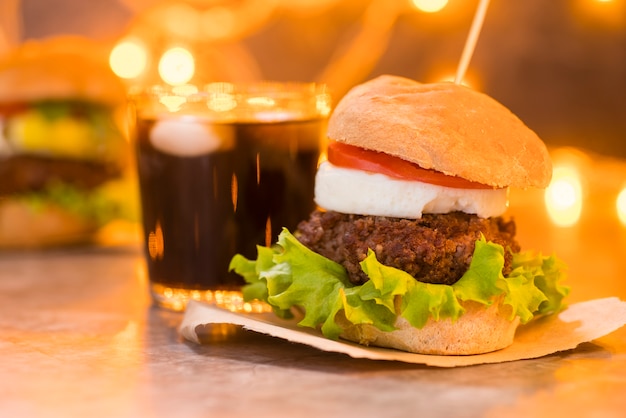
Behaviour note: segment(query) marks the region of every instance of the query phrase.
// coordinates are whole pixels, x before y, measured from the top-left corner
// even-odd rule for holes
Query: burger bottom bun
[[[28,205],[16,200],[7,199],[0,201],[0,249],[24,249],[83,244],[91,241],[96,230],[96,225],[54,205],[50,205],[40,208],[33,208]]]
[[[421,354],[450,355],[470,355],[491,352],[507,347],[513,343],[514,335],[519,323],[519,317],[515,317],[512,321],[508,319],[511,314],[511,306],[503,305],[500,299],[488,307],[476,302],[460,302],[466,311],[459,319],[453,322],[449,319],[435,321],[430,319],[422,329],[415,328],[405,319],[399,316],[395,324],[397,329],[391,332],[384,332],[369,324],[361,324],[355,325],[348,322],[345,316],[339,315],[335,318],[344,331],[340,337],[360,344],[397,349],[404,351]],[[396,312],[400,305],[396,300]]]

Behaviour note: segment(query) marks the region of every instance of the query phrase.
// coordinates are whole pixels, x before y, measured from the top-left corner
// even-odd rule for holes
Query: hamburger
[[[547,187],[552,171],[549,153],[540,138],[509,110],[490,97],[466,87],[450,83],[422,84],[402,77],[381,76],[351,89],[338,103],[329,120],[327,160],[319,164],[314,195],[319,208],[292,233],[284,228],[273,248],[259,247],[256,261],[236,254],[230,267],[245,278],[244,298],[266,300],[280,317],[301,313],[300,325],[319,328],[327,338],[342,338],[359,343],[425,354],[466,355],[495,351],[511,345],[518,325],[560,311],[569,289],[563,285],[565,266],[555,255],[547,257],[532,251],[522,251],[516,239],[516,222],[504,217],[508,204],[508,188]]]
[[[109,68],[105,48],[94,41],[74,36],[60,36],[26,42],[6,56],[0,58],[0,248],[26,248],[83,243],[90,241],[100,227],[115,218],[133,216],[134,210],[125,200],[131,183],[127,176],[129,146],[121,131],[120,114],[125,98],[125,87]]]

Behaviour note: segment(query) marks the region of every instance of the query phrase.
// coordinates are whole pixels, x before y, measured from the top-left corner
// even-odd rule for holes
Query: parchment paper
[[[201,332],[204,325],[225,323],[243,326],[246,329],[314,347],[324,351],[344,353],[354,358],[365,358],[375,360],[391,360],[442,367],[451,367],[503,362],[534,358],[575,348],[582,343],[591,341],[611,333],[626,324],[626,303],[616,298],[604,298],[573,304],[558,315],[540,319],[518,328],[513,345],[502,350],[485,354],[465,356],[446,356],[413,354],[390,349],[363,346],[341,340],[335,341],[324,338],[318,331],[297,326],[296,321],[285,321],[271,314],[245,314],[235,313],[207,304],[193,301],[189,303],[179,330],[186,339],[197,343],[201,343]]]

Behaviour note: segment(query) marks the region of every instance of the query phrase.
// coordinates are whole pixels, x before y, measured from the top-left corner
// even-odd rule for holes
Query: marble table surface
[[[240,417],[333,416],[364,417],[541,417],[582,416],[623,417],[626,410],[626,327],[575,349],[532,360],[446,369],[384,361],[360,360],[237,329],[215,334],[207,344],[197,345],[182,339],[177,330],[183,315],[153,307],[147,291],[147,279],[141,251],[137,246],[62,249],[34,252],[0,252],[0,417]],[[578,224],[568,228],[553,227],[541,205],[542,194],[533,191],[512,195],[511,208],[518,224],[518,238],[525,247],[557,252],[570,266],[571,302],[609,296],[626,299],[626,226],[608,213],[613,193],[598,187],[586,197],[588,203]]]

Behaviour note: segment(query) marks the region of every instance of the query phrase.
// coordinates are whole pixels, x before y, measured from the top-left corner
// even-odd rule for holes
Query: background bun
[[[71,213],[57,206],[49,204],[35,209],[30,205],[25,204],[16,199],[0,199],[0,249],[21,249],[44,248],[53,246],[82,244],[91,242],[96,230],[96,224]]]
[[[80,99],[97,103],[117,105],[125,100],[125,88],[122,82],[111,70],[108,65],[108,50],[104,45],[92,40],[77,36],[58,36],[39,40],[29,40],[0,60],[0,103],[12,103],[29,102],[47,99]]]
[[[431,318],[422,329],[413,328],[404,318],[399,316],[395,325],[397,329],[391,332],[384,332],[369,324],[354,325],[338,315],[336,321],[345,329],[342,338],[364,345],[392,348],[419,354],[454,355],[469,355],[480,354],[494,351],[507,347],[513,343],[515,332],[519,324],[519,317],[515,317],[512,321],[508,319],[511,313],[511,306],[503,305],[500,300],[487,307],[476,302],[460,302],[467,311],[453,323],[450,319],[436,321]],[[400,306],[396,302],[396,311]]]
[[[539,137],[508,109],[487,95],[453,83],[422,84],[403,77],[384,75],[352,88],[340,101],[329,119],[328,136],[332,140],[386,153],[415,163],[423,168],[430,169],[496,187],[546,187],[551,179],[552,169],[550,158],[546,147]]]

